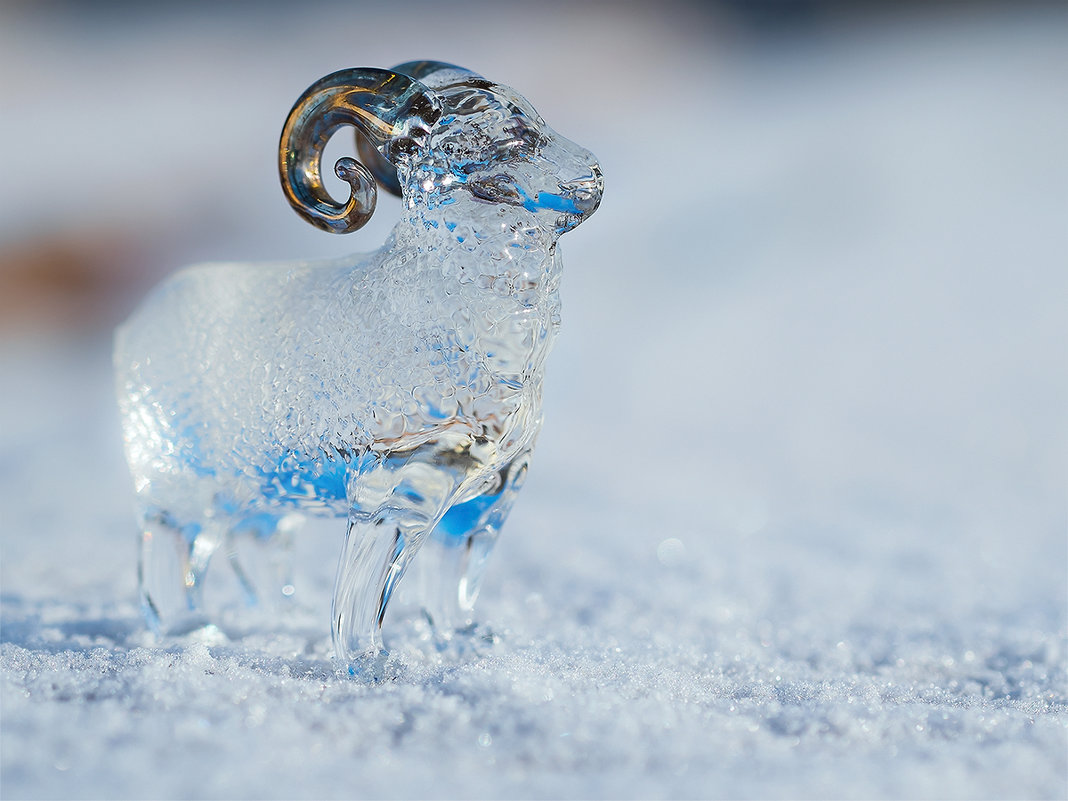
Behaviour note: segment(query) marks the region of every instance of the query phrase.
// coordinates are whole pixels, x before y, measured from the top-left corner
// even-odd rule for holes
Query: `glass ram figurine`
[[[204,589],[213,557],[227,560],[212,572],[238,584],[250,604],[293,592],[287,573],[241,557],[243,539],[258,543],[244,553],[285,551],[290,536],[309,514],[347,519],[331,606],[334,653],[346,664],[382,650],[381,627],[387,604],[414,557],[421,562],[420,602],[435,631],[452,632],[469,623],[487,557],[524,480],[541,419],[543,365],[559,324],[557,240],[597,210],[604,189],[599,166],[590,152],[555,133],[521,95],[465,69],[438,62],[409,62],[393,69],[357,68],[336,72],[311,85],[290,112],[281,136],[278,165],[286,198],[303,218],[329,232],[358,230],[374,212],[378,185],[403,198],[404,213],[383,247],[374,253],[323,262],[211,264],[187,268],[163,283],[117,331],[114,356],[127,459],[134,479],[140,524],[139,587],[148,626],[160,633],[187,631],[211,621],[204,609]],[[326,143],[342,125],[355,128],[360,159],[340,158],[334,172],[351,187],[347,202],[334,201],[323,185],[320,160]]]

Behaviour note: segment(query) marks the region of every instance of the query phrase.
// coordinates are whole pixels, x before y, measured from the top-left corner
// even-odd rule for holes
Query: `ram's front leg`
[[[531,450],[527,448],[493,476],[480,494],[449,509],[436,526],[418,561],[418,587],[424,612],[437,635],[446,638],[473,623],[473,609],[479,593],[487,561],[527,474]]]
[[[366,455],[350,481],[350,510],[346,540],[338,568],[332,608],[333,642],[336,656],[354,672],[356,659],[377,653],[382,650],[381,625],[389,602],[410,562],[447,507],[459,483],[451,471],[433,463],[433,453],[414,452],[396,455]]]

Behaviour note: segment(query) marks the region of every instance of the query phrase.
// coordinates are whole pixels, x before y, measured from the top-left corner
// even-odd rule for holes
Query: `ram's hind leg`
[[[418,585],[423,611],[437,636],[449,639],[455,631],[468,629],[473,622],[473,609],[479,593],[487,561],[527,474],[530,458],[530,449],[521,453],[496,475],[492,483],[479,495],[448,510],[434,529],[418,560]]]
[[[238,581],[245,604],[269,613],[277,610],[294,592],[292,577],[292,542],[294,530],[302,523],[300,517],[295,515],[281,516],[269,513],[259,513],[240,518],[231,525],[228,533],[226,551],[231,567]]]
[[[143,515],[138,571],[139,589],[143,612],[150,627],[156,634],[179,634],[198,628],[207,622],[203,605],[203,584],[210,561],[222,541],[222,532],[218,526],[196,522],[181,524],[165,512],[153,511]]]

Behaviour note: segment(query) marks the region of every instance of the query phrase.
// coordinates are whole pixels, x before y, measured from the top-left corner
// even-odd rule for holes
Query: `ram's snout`
[[[590,166],[590,174],[560,184],[562,194],[570,198],[578,212],[584,217],[593,213],[599,206],[603,192],[603,176],[599,165],[595,163]]]
[[[561,234],[572,230],[595,212],[600,203],[603,191],[603,178],[599,165],[591,160],[588,171],[580,177],[560,182],[558,194],[542,192],[537,196],[537,205],[541,208],[562,212],[556,221],[556,231]]]

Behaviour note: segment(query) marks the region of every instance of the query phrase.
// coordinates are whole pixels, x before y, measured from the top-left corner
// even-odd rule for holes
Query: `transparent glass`
[[[116,333],[115,364],[128,460],[135,484],[141,526],[140,591],[147,622],[157,632],[178,632],[210,622],[204,607],[204,583],[225,568],[235,575],[249,603],[264,603],[293,593],[285,551],[307,515],[333,515],[347,521],[333,597],[332,628],[336,656],[351,666],[380,651],[382,615],[410,563],[419,555],[423,614],[444,635],[469,625],[485,563],[525,477],[541,418],[542,369],[559,323],[557,239],[596,210],[604,184],[591,153],[556,134],[518,93],[459,68],[425,62],[386,70],[349,70],[321,80],[294,106],[279,149],[283,188],[297,211],[326,230],[354,230],[371,215],[377,183],[402,192],[406,211],[382,249],[371,254],[327,262],[209,264],[184,269],[160,286]],[[342,158],[335,170],[353,186],[349,203],[337,203],[322,190],[318,160],[325,142],[342,123],[356,127],[364,162]]]

